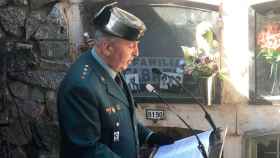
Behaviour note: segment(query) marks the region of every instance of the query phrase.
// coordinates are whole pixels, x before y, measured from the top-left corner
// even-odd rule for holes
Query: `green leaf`
[[[194,59],[193,52],[190,52],[190,50],[191,48],[185,46],[181,46],[181,47],[183,51],[184,57],[186,64],[188,64],[193,63]]]
[[[213,42],[214,38],[213,33],[211,30],[208,30],[207,32],[203,34],[203,36],[207,41],[210,46],[213,47]]]

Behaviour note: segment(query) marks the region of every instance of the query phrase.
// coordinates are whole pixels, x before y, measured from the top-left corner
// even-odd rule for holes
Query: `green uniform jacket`
[[[125,83],[122,90],[109,74],[96,60],[89,51],[81,55],[77,61],[72,65],[64,79],[61,83],[58,93],[57,101],[58,107],[58,115],[62,139],[61,142],[61,147],[60,158],[137,158],[139,155],[139,146],[148,138],[151,133],[149,129],[145,128],[136,120],[134,108],[135,106],[131,93]]]

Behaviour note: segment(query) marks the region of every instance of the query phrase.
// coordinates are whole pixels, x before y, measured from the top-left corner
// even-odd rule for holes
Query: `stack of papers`
[[[198,142],[195,136],[192,136],[178,140],[174,143],[169,145],[162,146],[160,147],[149,156],[152,158],[203,158],[203,156],[198,148]],[[198,134],[198,136],[201,142],[204,146],[206,152],[209,158],[209,146],[210,136],[212,132],[212,130],[204,132]],[[224,143],[225,135],[226,135],[226,131],[225,129],[224,134],[222,137],[222,143]],[[221,158],[221,155],[223,146],[222,146],[218,154]]]
[[[159,147],[154,156],[152,157],[155,158],[203,158],[198,148],[198,142],[195,136],[191,136],[191,137],[184,138],[179,140],[172,144]],[[205,148],[206,153],[207,152],[209,148],[209,138],[212,131],[208,131],[198,134],[198,136],[200,139]]]

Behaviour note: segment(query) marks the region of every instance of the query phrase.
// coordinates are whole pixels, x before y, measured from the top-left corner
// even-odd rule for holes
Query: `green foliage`
[[[213,40],[214,42],[214,36],[213,31],[209,30],[207,32],[203,34],[204,39],[206,39],[206,40],[211,47],[214,47]]]
[[[266,49],[264,48],[262,49],[261,49],[258,55],[259,56],[263,57],[267,62],[271,64],[274,63],[278,63],[280,60],[280,51],[275,49],[270,49],[266,48]]]

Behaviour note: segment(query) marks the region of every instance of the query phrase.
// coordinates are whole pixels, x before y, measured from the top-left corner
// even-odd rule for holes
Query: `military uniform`
[[[109,74],[96,60],[89,51],[83,54],[72,66],[62,82],[58,94],[58,112],[62,138],[61,143],[61,158],[136,158],[138,155],[139,147],[148,137],[152,132],[136,121],[134,107],[135,104],[128,88],[124,81],[124,85],[123,89],[117,84]]]
[[[57,101],[58,109],[58,116],[60,125],[61,137],[61,149],[60,158],[137,158],[139,155],[139,146],[148,139],[153,137],[152,132],[148,129],[144,128],[136,119],[134,110],[135,104],[130,91],[122,76],[120,77],[123,83],[122,87],[115,82],[109,71],[99,62],[98,58],[93,56],[90,51],[82,54],[76,62],[72,65],[64,79],[61,83],[58,93]],[[144,23],[139,19],[133,15],[125,11],[110,4],[104,7],[97,14],[94,19],[94,23],[96,28],[101,31],[117,37],[132,41],[138,41],[146,29]]]

